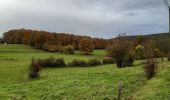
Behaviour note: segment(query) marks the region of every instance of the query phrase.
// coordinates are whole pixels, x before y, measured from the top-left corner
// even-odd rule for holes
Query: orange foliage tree
[[[92,40],[88,38],[85,38],[81,40],[79,44],[79,48],[82,53],[87,55],[88,54],[92,53],[94,48],[94,45]]]

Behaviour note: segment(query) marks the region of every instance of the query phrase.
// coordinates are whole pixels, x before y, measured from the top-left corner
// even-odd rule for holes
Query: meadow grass
[[[165,69],[161,68],[161,66],[159,66],[159,71],[157,75],[152,79],[148,81],[147,82],[140,90],[133,95],[133,99],[136,100],[170,100],[170,63],[168,62],[166,62],[165,65]]]
[[[168,69],[160,72],[153,80],[147,81],[145,77],[144,77],[142,65],[138,65],[142,61],[136,61],[135,64],[136,66],[120,69],[119,69],[113,64],[82,68],[83,67],[65,68],[49,68],[43,69],[40,73],[40,79],[34,80],[29,80],[27,77],[28,71],[28,67],[31,61],[31,57],[38,58],[46,58],[52,56],[58,58],[64,58],[67,63],[74,59],[78,59],[87,60],[94,58],[102,60],[106,54],[104,50],[95,50],[93,54],[88,56],[84,55],[81,55],[78,50],[74,55],[55,53],[51,53],[40,50],[35,49],[31,47],[24,45],[18,45],[10,44],[6,45],[0,45],[0,99],[5,100],[17,99],[36,100],[116,100],[117,96],[118,86],[117,86],[119,81],[122,81],[123,85],[122,97],[123,99],[132,98],[136,98],[133,100],[137,100],[139,99],[144,100],[151,96],[156,98],[159,93],[161,96],[165,96],[167,100],[169,93],[169,89],[165,91],[166,90],[155,92],[155,87],[156,90],[162,89],[167,89],[168,83],[164,83],[165,81],[168,82],[170,81],[168,76],[170,69],[169,67],[165,68]],[[156,82],[159,81],[158,86],[153,83]],[[165,76],[167,78],[161,78]]]

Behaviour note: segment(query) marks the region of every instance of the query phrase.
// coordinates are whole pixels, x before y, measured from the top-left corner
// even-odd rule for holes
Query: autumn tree
[[[81,40],[79,44],[79,48],[82,53],[83,54],[87,54],[85,55],[92,53],[94,48],[94,45],[92,40],[88,38],[85,38]]]
[[[133,63],[134,57],[134,53],[132,49],[133,46],[131,42],[127,40],[125,34],[121,34],[114,40],[113,44],[109,45],[107,48],[107,49],[109,56],[115,59],[117,66],[117,67],[122,68],[128,66],[129,66]]]
[[[8,43],[13,44],[14,44],[15,32],[12,30],[9,31],[4,33],[3,36],[3,40]]]
[[[23,33],[22,42],[22,44],[30,45],[33,46],[34,42],[33,44],[34,33],[29,31],[27,31]]]
[[[44,44],[45,44],[46,40],[45,37],[46,39],[45,35],[44,35],[41,33],[37,33],[39,32],[35,33],[34,44],[35,48],[42,49]]]
[[[94,38],[92,39],[95,46],[95,49],[104,49],[105,48],[107,44],[106,40],[101,38],[102,39],[96,38]]]

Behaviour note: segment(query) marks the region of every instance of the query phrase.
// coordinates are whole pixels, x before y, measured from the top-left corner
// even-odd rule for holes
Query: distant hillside
[[[170,33],[156,33],[156,34],[142,35],[140,35],[128,36],[129,39],[135,39],[139,37],[148,38],[160,38],[158,39],[165,38],[170,38]]]
[[[166,53],[169,52],[170,52],[170,33],[158,33],[156,34],[144,35],[128,36],[126,38],[133,43],[134,47],[135,47],[140,44],[144,46],[145,46],[149,45],[162,51]],[[114,42],[112,41],[117,38],[112,38],[114,39],[110,39],[108,40],[110,44]]]
[[[127,38],[131,41],[133,41],[138,38],[152,39],[170,39],[170,33],[156,33],[156,34],[142,35],[137,35],[127,36]],[[109,42],[113,41],[115,38],[111,38],[113,39],[108,39]]]

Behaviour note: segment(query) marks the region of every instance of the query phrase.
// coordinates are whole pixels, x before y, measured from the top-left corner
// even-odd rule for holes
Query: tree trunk
[[[116,63],[118,68],[122,68],[123,66],[123,61],[121,60],[117,60]]]

